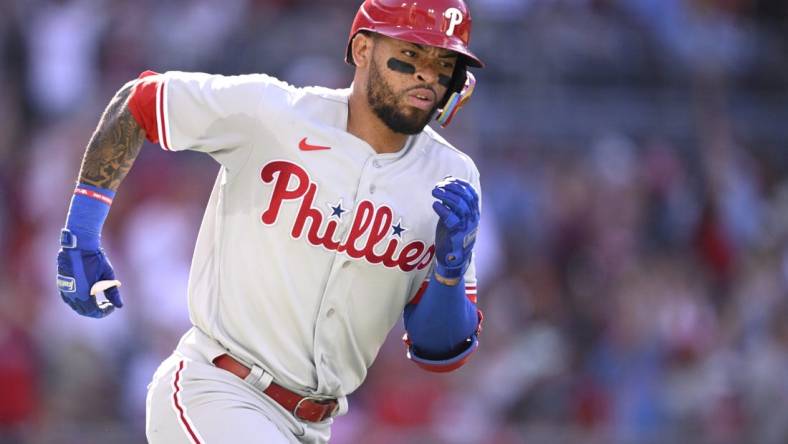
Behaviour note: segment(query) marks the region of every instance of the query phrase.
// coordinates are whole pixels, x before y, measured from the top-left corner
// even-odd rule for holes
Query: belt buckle
[[[335,404],[333,409],[328,415],[321,418],[320,421],[330,418],[334,417],[338,412],[339,408],[339,403],[337,399],[331,398],[326,398],[314,396],[303,396],[297,403],[293,409],[291,413],[297,418],[307,420],[306,418],[299,416],[298,411],[302,404],[304,402],[308,400],[320,404],[322,404],[333,401]]]

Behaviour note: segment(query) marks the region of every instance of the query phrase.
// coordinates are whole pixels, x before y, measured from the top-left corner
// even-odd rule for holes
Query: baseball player
[[[408,358],[429,371],[444,372],[459,368],[477,348],[481,314],[476,305],[476,281],[472,252],[480,215],[479,172],[472,161],[425,125],[434,117],[445,126],[473,92],[474,78],[466,69],[483,65],[468,48],[472,19],[463,0],[365,0],[354,19],[345,58],[356,69],[349,89],[297,88],[263,74],[227,77],[197,73],[147,71],[120,89],[106,109],[88,145],[60,242],[57,283],[61,298],[81,315],[100,318],[123,306],[118,281],[100,242],[101,229],[119,186],[146,138],[168,151],[193,150],[209,153],[221,165],[198,235],[189,279],[188,302],[192,328],[182,337],[173,354],[160,365],[148,387],[146,433],[150,443],[252,443],[327,442],[333,417],[347,412],[347,396],[361,384],[391,328],[404,315]]]

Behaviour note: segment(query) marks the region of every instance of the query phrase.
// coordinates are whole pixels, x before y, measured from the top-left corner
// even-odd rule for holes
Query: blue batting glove
[[[116,307],[121,308],[123,304],[118,287],[121,283],[116,280],[113,268],[104,252],[98,245],[98,241],[87,240],[80,246],[80,240],[68,228],[61,231],[60,247],[57,258],[58,265],[57,286],[62,299],[75,311],[80,315],[97,318],[102,318],[113,312]],[[96,294],[104,290],[107,301],[97,302]],[[83,250],[83,246],[89,247]]]
[[[115,309],[123,306],[119,291],[120,282],[116,280],[112,266],[100,246],[100,235],[103,224],[108,214],[115,192],[111,190],[79,182],[73,194],[66,222],[66,228],[61,231],[60,248],[57,259],[58,265],[57,285],[61,297],[73,310],[84,316],[99,318],[109,315]],[[98,302],[95,295],[103,291],[107,300]]]
[[[444,278],[451,279],[462,277],[469,266],[476,237],[480,215],[478,194],[471,184],[463,180],[452,177],[447,177],[436,185],[432,192],[432,196],[438,199],[433,205],[433,209],[440,216],[436,227],[435,246],[436,259],[435,272]]]

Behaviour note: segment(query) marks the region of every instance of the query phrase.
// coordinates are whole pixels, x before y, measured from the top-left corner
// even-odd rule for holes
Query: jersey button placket
[[[376,159],[372,161],[372,165],[375,169],[379,169],[383,166],[383,162],[380,160]],[[370,194],[374,194],[376,190],[376,186],[373,182],[373,184],[370,184],[369,191]]]
[[[367,159],[362,172],[359,185],[359,192],[371,195],[375,193],[377,189],[375,184],[373,183],[375,179],[377,179],[378,174],[377,170],[384,164],[381,161],[373,157]]]

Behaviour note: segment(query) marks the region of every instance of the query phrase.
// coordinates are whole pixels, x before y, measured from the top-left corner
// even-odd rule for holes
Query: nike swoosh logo
[[[310,151],[327,150],[332,148],[328,146],[313,145],[308,143],[307,142],[307,137],[304,137],[299,143],[299,149],[303,151]]]

